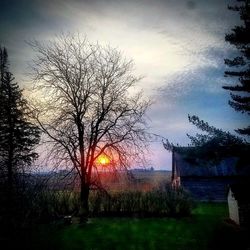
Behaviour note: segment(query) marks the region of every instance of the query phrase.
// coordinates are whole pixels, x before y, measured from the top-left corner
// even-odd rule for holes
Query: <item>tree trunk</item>
[[[85,223],[89,214],[89,202],[88,204],[89,196],[89,185],[88,185],[82,181],[81,182],[81,189],[80,200],[81,204],[80,211],[80,221],[81,223]]]
[[[15,225],[15,222],[13,218],[14,208],[15,210],[14,201],[14,196],[13,173],[13,148],[12,133],[10,132],[8,156],[7,167],[7,189],[6,196],[7,194],[6,218],[7,226],[9,230],[12,230]]]
[[[13,177],[12,166],[11,162],[8,162],[8,177],[7,182],[8,186],[7,184],[8,201],[8,210],[10,211],[12,208],[13,192]]]
[[[14,130],[13,119],[11,115],[11,105],[10,100],[12,96],[11,93],[10,86],[9,89],[9,97],[7,110],[8,112],[8,124],[9,128],[8,143],[9,148],[8,149],[7,170],[7,185],[8,191],[7,189],[8,201],[7,207],[8,209],[8,213],[11,215],[13,208],[13,164],[14,147],[13,143],[14,135]]]

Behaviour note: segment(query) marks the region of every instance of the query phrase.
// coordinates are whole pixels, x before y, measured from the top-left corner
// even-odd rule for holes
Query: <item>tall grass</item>
[[[188,193],[181,188],[173,188],[169,185],[163,185],[159,188],[148,192],[136,191],[111,192],[111,193],[96,191],[91,192],[89,199],[90,216],[137,216],[141,217],[156,216],[167,216],[178,217],[190,215],[191,211],[194,206],[194,202],[190,197]],[[77,216],[79,211],[80,205],[79,193],[67,191],[48,191],[46,192],[41,192],[34,200],[32,208],[33,217],[42,221],[45,222],[61,218],[66,215],[70,215]]]
[[[158,189],[147,192],[136,191],[136,192],[131,191],[127,191],[115,193],[108,194],[97,192],[91,194],[90,199],[90,210],[93,216],[97,216],[102,215],[107,216],[111,215],[124,216],[129,216],[133,215],[142,216],[172,216],[176,217],[181,216],[186,216],[190,214],[193,207],[194,207],[194,203],[187,192],[186,192],[181,188],[176,189],[171,187],[170,185],[165,185]]]
[[[67,191],[42,191],[33,199],[32,206],[30,210],[31,212],[31,217],[41,221],[46,222],[62,218],[66,215],[77,215],[80,205],[79,194],[75,192]]]

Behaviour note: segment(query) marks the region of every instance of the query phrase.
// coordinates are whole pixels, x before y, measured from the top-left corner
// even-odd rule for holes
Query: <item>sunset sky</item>
[[[184,145],[188,143],[187,133],[193,134],[197,131],[188,121],[188,114],[197,115],[214,126],[226,130],[232,131],[236,128],[246,126],[248,118],[247,116],[236,112],[228,105],[229,93],[221,88],[222,85],[230,84],[231,79],[224,78],[224,58],[234,55],[237,51],[224,41],[224,37],[235,24],[239,24],[238,14],[228,10],[227,5],[234,2],[223,0],[196,0],[191,1],[181,0],[70,0],[1,0],[0,17],[0,44],[8,49],[11,66],[11,70],[22,87],[29,86],[28,64],[34,56],[33,52],[26,42],[34,39],[45,41],[63,32],[79,33],[86,36],[91,41],[114,47],[122,51],[125,57],[134,60],[135,66],[135,74],[144,76],[137,88],[144,90],[145,94],[154,101],[148,113],[149,123],[152,132],[167,138],[171,141]],[[165,151],[160,141],[152,145],[153,156],[150,165],[158,169],[171,169],[171,155]]]

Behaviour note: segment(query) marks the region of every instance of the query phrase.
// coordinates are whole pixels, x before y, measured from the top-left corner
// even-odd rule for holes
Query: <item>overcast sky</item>
[[[148,113],[150,127],[152,132],[184,145],[188,143],[186,133],[196,133],[195,129],[188,121],[187,114],[195,114],[212,125],[222,129],[232,131],[236,128],[246,125],[248,117],[236,112],[228,105],[229,93],[221,88],[222,85],[230,83],[230,79],[224,78],[223,73],[225,69],[224,58],[232,56],[235,52],[234,48],[224,42],[224,37],[239,20],[237,13],[227,10],[227,6],[232,1],[222,0],[139,0],[31,0],[1,0],[0,17],[0,44],[8,49],[12,72],[13,72],[21,86],[29,85],[29,80],[26,75],[28,63],[34,55],[31,49],[25,41],[34,39],[45,41],[63,32],[80,33],[86,36],[91,41],[115,47],[123,52],[124,56],[133,59],[136,67],[136,74],[145,76],[138,87],[143,89],[146,95],[153,99],[154,103]],[[171,169],[171,157],[163,148],[160,142],[152,144],[153,157],[151,163],[153,167],[160,169]]]

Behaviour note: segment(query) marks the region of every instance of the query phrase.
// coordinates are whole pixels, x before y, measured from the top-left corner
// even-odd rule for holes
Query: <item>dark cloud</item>
[[[152,74],[150,79],[146,78],[149,90],[152,91],[159,82],[163,80],[164,86],[161,91],[156,93],[156,102],[149,112],[152,122],[152,132],[159,133],[173,141],[181,143],[187,143],[186,132],[190,133],[194,130],[187,121],[187,113],[200,115],[202,119],[206,120],[213,125],[231,130],[246,122],[245,117],[231,109],[227,103],[230,94],[221,88],[225,80],[223,76],[224,68],[224,58],[229,57],[235,53],[229,45],[225,43],[224,37],[239,20],[238,14],[227,10],[227,5],[232,1],[217,0],[92,0],[2,0],[0,11],[0,43],[8,48],[12,67],[19,80],[24,74],[27,63],[32,57],[32,51],[24,41],[34,38],[41,40],[46,40],[63,31],[68,32],[96,33],[97,40],[102,39],[107,43],[114,42],[107,39],[114,39],[116,46],[124,51],[125,55],[129,52],[137,58],[143,74]],[[182,64],[181,60],[185,61],[183,68],[177,66]],[[136,43],[136,48],[130,49]],[[170,47],[173,51],[168,51]]]
[[[196,8],[196,2],[194,1],[187,1],[186,4],[188,9],[192,10]]]

